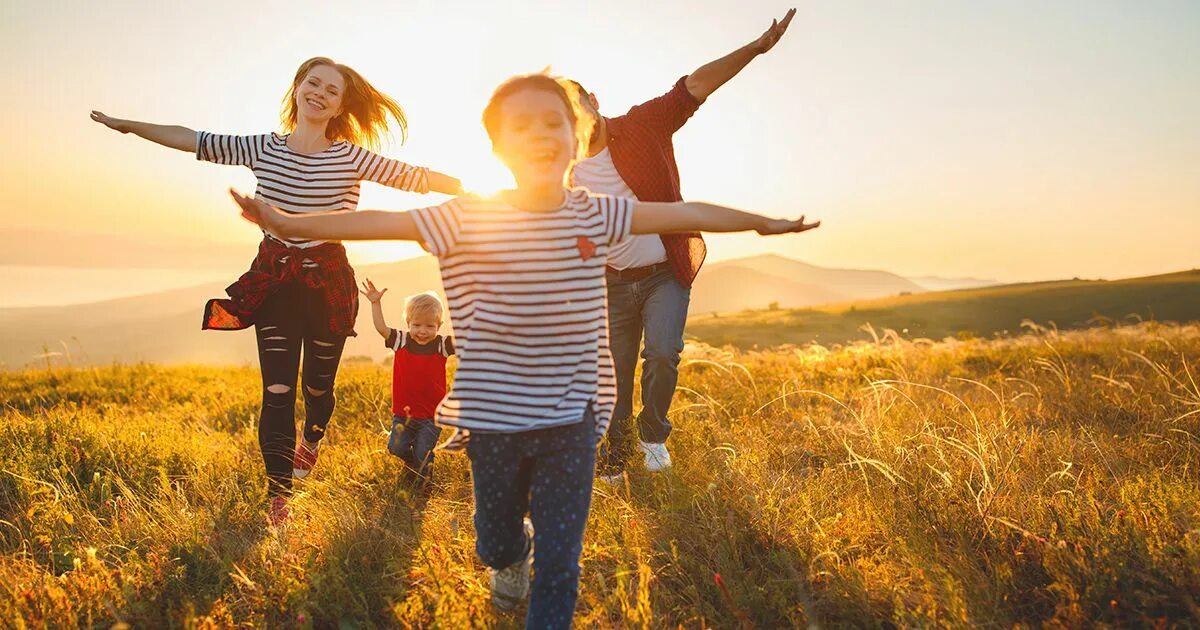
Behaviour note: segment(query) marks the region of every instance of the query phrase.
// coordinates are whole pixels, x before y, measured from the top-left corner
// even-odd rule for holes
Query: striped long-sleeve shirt
[[[247,136],[221,135],[200,131],[197,135],[197,159],[221,164],[246,166],[251,169],[257,180],[255,196],[288,213],[307,213],[357,209],[361,179],[403,190],[421,193],[429,192],[429,170],[384,157],[346,141],[335,142],[324,151],[308,154],[294,151],[287,146],[287,136],[274,133]],[[324,241],[285,238],[269,235],[293,247],[312,247]]]
[[[615,402],[615,377],[609,345],[605,280],[605,263],[609,246],[630,234],[634,200],[590,194],[584,189],[566,190],[564,205],[550,211],[525,211],[496,199],[464,196],[436,206],[412,212],[425,245],[438,257],[460,361],[451,390],[435,414],[438,423],[470,431],[517,432],[581,422],[586,406],[592,403],[599,434],[606,432]]]

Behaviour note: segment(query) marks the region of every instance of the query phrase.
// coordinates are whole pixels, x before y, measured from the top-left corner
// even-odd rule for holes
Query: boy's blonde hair
[[[430,291],[408,296],[405,301],[405,311],[406,321],[411,322],[415,316],[426,314],[433,315],[441,322],[444,310],[442,302],[437,294]]]

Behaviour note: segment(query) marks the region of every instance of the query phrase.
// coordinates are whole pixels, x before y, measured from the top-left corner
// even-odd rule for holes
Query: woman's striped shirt
[[[287,146],[287,136],[274,133],[247,136],[221,135],[200,131],[197,135],[197,159],[221,164],[246,166],[251,169],[257,180],[255,196],[287,212],[300,213],[352,210],[357,208],[361,179],[407,191],[425,193],[429,192],[429,170],[384,157],[346,141],[336,142],[322,152],[307,154],[294,151]],[[325,241],[298,239],[283,239],[264,230],[264,233],[293,247],[312,247]]]
[[[498,199],[464,196],[434,207],[412,211],[424,245],[438,258],[460,360],[451,389],[437,410],[437,422],[470,431],[516,432],[581,422],[587,404],[593,404],[599,434],[607,430],[615,400],[615,378],[609,346],[604,264],[610,246],[630,234],[634,200],[590,194],[586,189],[567,189],[563,206],[549,211],[523,211]]]

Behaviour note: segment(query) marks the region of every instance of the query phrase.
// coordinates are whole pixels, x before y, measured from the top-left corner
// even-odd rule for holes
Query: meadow
[[[618,485],[597,485],[583,558],[578,627],[1055,627],[1200,625],[1200,326],[1148,323],[1061,332],[1031,325],[1021,336],[996,339],[911,340],[891,333],[847,346],[785,346],[760,353],[689,344],[673,414],[675,469],[657,477],[637,470]],[[489,606],[485,572],[474,556],[468,469],[464,457],[443,454],[437,462],[437,485],[427,497],[402,485],[397,461],[385,452],[390,372],[377,364],[347,364],[337,386],[338,408],[316,472],[299,485],[291,524],[281,532],[265,529],[264,487],[255,437],[259,382],[255,369],[143,365],[0,372],[0,624],[18,628],[97,627],[516,627],[523,613],[497,613]]]

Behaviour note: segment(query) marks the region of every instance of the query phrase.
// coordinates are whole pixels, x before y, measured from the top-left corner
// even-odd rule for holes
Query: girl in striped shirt
[[[467,443],[476,503],[477,553],[491,569],[492,603],[509,609],[530,593],[530,567],[536,568],[526,621],[527,627],[569,627],[576,602],[584,527],[589,509],[597,442],[607,429],[614,401],[614,373],[608,343],[604,269],[609,247],[630,235],[695,231],[728,232],[755,230],[762,234],[798,233],[820,225],[799,220],[777,220],[705,203],[649,203],[598,195],[565,186],[565,178],[580,146],[575,95],[552,77],[540,74],[511,78],[495,91],[482,116],[495,152],[513,173],[517,187],[488,198],[463,196],[437,206],[406,212],[369,211],[311,216],[292,216],[256,199],[232,193],[246,218],[273,232],[296,238],[420,240],[439,260],[460,358],[452,389],[437,410],[437,422],[470,432]]]
[[[264,238],[250,270],[227,289],[231,299],[213,300],[206,305],[203,328],[230,330],[256,326],[263,392],[259,423],[259,441],[267,474],[271,523],[277,525],[287,519],[292,479],[305,477],[315,464],[318,449],[334,407],[334,381],[347,335],[351,336],[359,302],[355,280],[342,245],[334,239],[300,238],[264,228]],[[293,215],[354,211],[357,207],[361,179],[408,191],[456,194],[462,192],[458,179],[381,156],[372,151],[388,129],[388,117],[394,119],[404,137],[407,123],[403,110],[393,99],[377,90],[352,68],[318,56],[301,64],[285,97],[282,119],[285,132],[245,136],[221,135],[180,127],[117,119],[93,110],[92,119],[122,133],[131,133],[164,146],[194,153],[198,160],[249,167],[257,178],[255,197]],[[302,356],[306,423],[300,443],[296,443],[294,388]]]

